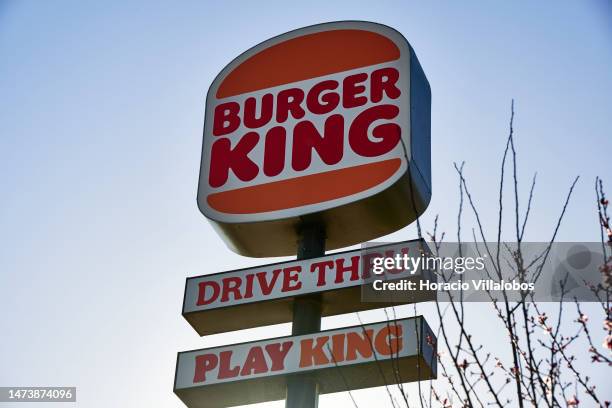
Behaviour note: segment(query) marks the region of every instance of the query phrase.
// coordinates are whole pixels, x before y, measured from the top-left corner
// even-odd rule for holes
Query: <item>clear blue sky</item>
[[[0,1],[0,308],[0,385],[77,385],[82,407],[134,406],[179,407],[183,404],[171,393],[176,351],[287,333],[288,325],[200,339],[180,315],[185,277],[268,262],[230,253],[199,212],[195,202],[206,90],[219,70],[241,52],[270,37],[303,26],[334,20],[359,19],[384,23],[400,31],[414,47],[433,90],[432,125],[433,200],[422,222],[428,230],[435,214],[440,214],[443,229],[454,235],[458,188],[451,162],[466,160],[466,174],[491,232],[499,166],[512,98],[516,98],[516,126],[522,195],[533,172],[538,171],[538,187],[528,241],[547,240],[568,186],[575,175],[582,176],[559,237],[566,242],[598,240],[593,188],[595,175],[603,176],[611,188],[610,155],[612,147],[612,9],[610,1],[468,2],[374,1],[253,2],[155,1]],[[345,394],[322,398],[321,408],[351,403]],[[416,237],[411,226],[384,239],[399,240]],[[375,401],[385,393],[377,390],[359,392],[360,399]],[[348,317],[323,322],[326,327],[354,322]]]

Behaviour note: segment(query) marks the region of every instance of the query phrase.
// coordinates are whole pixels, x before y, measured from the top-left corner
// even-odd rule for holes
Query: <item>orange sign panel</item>
[[[413,50],[401,34],[386,26],[364,22],[337,22],[303,28],[271,39],[250,49],[226,66],[213,82],[207,95],[202,157],[198,197],[199,209],[212,221],[231,248],[240,253],[251,256],[272,256],[295,254],[296,230],[304,217],[314,219],[325,227],[328,249],[343,247],[384,235],[407,225],[423,212],[430,200],[430,92],[428,83]]]

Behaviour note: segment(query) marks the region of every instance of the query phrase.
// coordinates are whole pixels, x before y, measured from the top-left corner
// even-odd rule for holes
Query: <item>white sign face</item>
[[[388,190],[404,176],[406,185],[400,193],[391,194],[386,198],[412,208],[389,218],[394,220],[385,229],[398,229],[410,222],[427,207],[430,193],[429,146],[430,94],[427,82],[413,51],[404,37],[389,27],[373,23],[348,21],[322,24],[293,31],[273,38],[248,50],[225,67],[213,82],[207,95],[202,156],[198,194],[198,205],[203,214],[217,224],[233,248],[248,255],[264,256],[274,250],[250,240],[249,230],[231,226],[270,222],[271,232],[286,234],[287,228],[272,221],[293,219],[309,214],[319,214],[367,199]],[[374,224],[364,229],[364,236],[337,236],[334,229],[327,228],[329,242],[349,240],[333,246],[346,246],[381,235],[373,221],[361,214],[359,221]],[[379,208],[380,211],[401,211],[393,208]],[[279,254],[287,251],[278,245]]]
[[[226,67],[211,86],[208,96],[206,125],[203,151],[209,154],[203,155],[200,206],[211,218],[222,221],[255,221],[268,220],[315,212],[350,202],[385,189],[406,172],[410,146],[409,75],[410,54],[407,42],[395,31],[379,25],[363,23],[339,23],[311,27],[274,38],[242,55]],[[312,63],[290,73],[277,61],[294,57],[307,60]],[[341,53],[322,59],[320,45],[330,46],[348,40],[350,45]],[[361,42],[361,47],[351,51],[354,42]],[[362,48],[367,46],[370,54],[364,57]]]
[[[381,371],[390,376],[387,381],[396,382],[397,378],[393,372],[393,367],[397,368],[403,382],[433,378],[436,374],[435,338],[422,317],[412,318],[325,331],[306,335],[286,337],[179,353],[177,363],[174,392],[190,407],[205,406],[209,407],[239,405],[284,398],[284,375],[297,373],[312,372],[317,378],[322,393],[342,391],[347,384],[340,385],[337,369],[341,368],[347,382],[352,389],[383,385],[386,380],[380,376]],[[420,365],[417,371],[417,360]]]
[[[330,315],[383,307],[382,303],[365,303],[361,301],[361,286],[374,279],[393,280],[407,278],[423,278],[422,269],[386,270],[385,275],[373,275],[372,264],[375,258],[407,255],[416,258],[429,249],[423,240],[414,240],[388,245],[338,253],[316,258],[286,262],[239,270],[195,277],[187,278],[183,308],[183,314],[201,335],[291,321],[291,308],[279,303],[288,302],[296,296],[324,292],[323,300],[323,315]]]

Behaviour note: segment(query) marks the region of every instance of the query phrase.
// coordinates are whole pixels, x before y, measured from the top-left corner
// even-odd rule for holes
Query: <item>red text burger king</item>
[[[230,63],[215,79],[208,91],[198,201],[200,209],[220,231],[230,247],[240,253],[254,257],[295,254],[296,229],[302,217],[314,217],[325,226],[328,249],[352,245],[396,230],[413,221],[427,206],[430,196],[430,95],[429,86],[413,51],[405,39],[397,32],[385,26],[363,22],[338,22],[303,28],[271,39],[249,50]]]

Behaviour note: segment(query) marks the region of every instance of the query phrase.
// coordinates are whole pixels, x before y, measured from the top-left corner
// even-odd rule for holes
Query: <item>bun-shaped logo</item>
[[[317,222],[325,229],[327,250],[366,241],[394,231],[414,221],[428,205],[431,194],[430,158],[430,92],[429,85],[414,52],[404,37],[389,27],[373,23],[348,21],[322,24],[296,30],[271,39],[248,50],[225,67],[212,83],[207,95],[201,167],[198,194],[198,207],[208,217],[234,251],[249,256],[275,256],[295,254],[298,230],[303,222]]]

